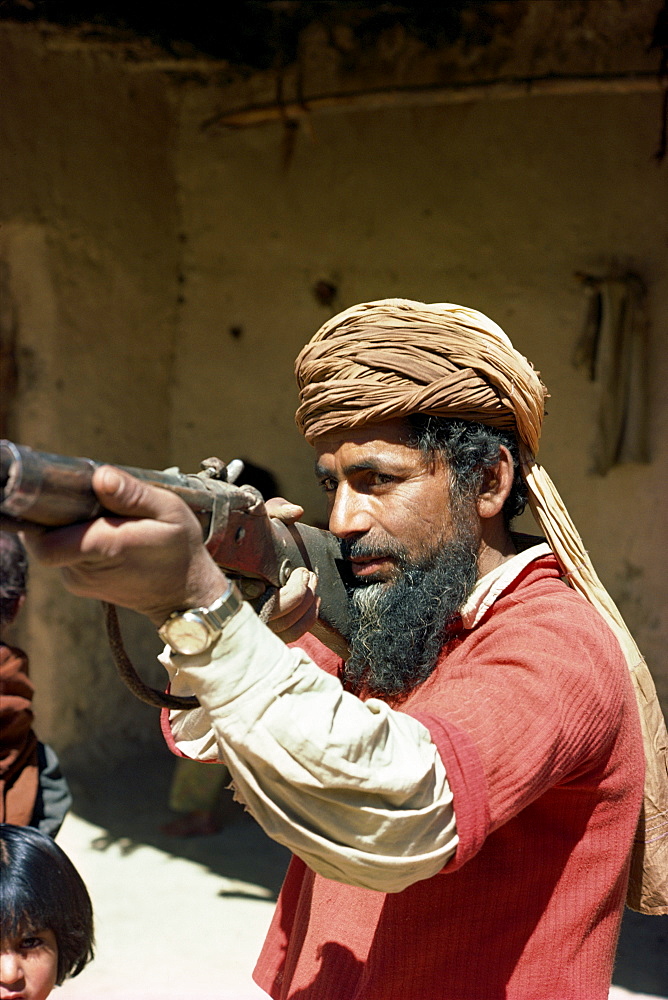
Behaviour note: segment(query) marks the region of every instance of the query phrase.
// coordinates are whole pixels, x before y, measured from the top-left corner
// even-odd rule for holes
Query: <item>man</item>
[[[202,708],[170,712],[168,737],[177,751],[201,759],[225,759],[239,795],[268,834],[292,849],[294,855],[254,978],[273,997],[306,1000],[468,1000],[596,1000],[607,996],[642,794],[643,754],[637,707],[622,648],[623,626],[607,613],[617,637],[593,605],[590,565],[547,477],[533,461],[539,438],[545,390],[530,366],[489,318],[461,307],[388,300],[349,309],[326,324],[298,357],[299,425],[316,451],[316,473],[329,502],[330,524],[350,562],[353,627],[350,658],[344,664],[306,632],[317,613],[314,576],[299,569],[280,593],[272,629],[296,647],[287,647],[244,605],[203,548],[197,521],[176,498],[105,466],[93,479],[102,504],[120,518],[47,534],[34,544],[41,559],[62,567],[70,590],[137,609],[150,617],[169,644],[163,657],[174,694],[196,693]],[[524,505],[527,489],[560,561],[544,542],[512,536],[508,522]],[[207,608],[192,631],[180,612],[187,608]],[[561,581],[565,570],[587,599]],[[284,519],[300,512],[284,505]]]

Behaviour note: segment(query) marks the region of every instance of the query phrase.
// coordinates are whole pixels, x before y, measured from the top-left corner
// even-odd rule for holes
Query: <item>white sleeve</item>
[[[237,794],[269,836],[288,847],[316,872],[334,880],[385,892],[396,892],[437,873],[454,854],[458,841],[451,793],[442,761],[427,729],[420,722],[377,699],[362,700],[344,691],[338,679],[321,670],[301,649],[286,647],[258,618],[245,603],[210,650],[200,656],[179,656],[166,649],[161,658],[171,677],[173,694],[195,693],[203,706],[191,712],[171,711],[170,721],[177,748],[187,755],[211,760],[217,749],[232,773]]]

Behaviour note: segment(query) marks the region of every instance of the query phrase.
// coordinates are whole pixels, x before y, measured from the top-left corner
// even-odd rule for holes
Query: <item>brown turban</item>
[[[651,913],[668,912],[668,829],[668,736],[651,675],[614,602],[601,583],[568,512],[545,470],[535,461],[547,393],[537,373],[496,324],[480,312],[452,304],[429,304],[403,299],[388,299],[353,306],[326,322],[298,355],[295,370],[301,398],[295,421],[308,441],[327,432],[385,421],[415,413],[476,421],[515,433],[519,443],[523,476],[528,486],[530,508],[571,585],[599,610],[618,638],[631,672],[640,712],[647,763],[644,806],[636,841],[628,899],[629,906]]]
[[[389,420],[414,412],[477,421],[515,432],[531,454],[537,450],[544,410],[545,389],[530,364],[514,348],[502,329],[481,313],[451,304],[430,305],[406,300],[393,299],[354,306],[324,324],[297,358],[296,375],[302,399],[296,417],[297,423],[308,440],[334,429]]]

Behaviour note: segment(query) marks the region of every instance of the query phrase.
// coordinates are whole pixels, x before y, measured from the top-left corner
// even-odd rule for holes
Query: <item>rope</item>
[[[106,602],[102,602],[108,639],[113,659],[122,680],[134,695],[143,702],[154,707],[173,709],[190,709],[198,707],[200,703],[195,696],[183,697],[162,692],[147,685],[141,680],[127,654],[124,645],[115,605]]]

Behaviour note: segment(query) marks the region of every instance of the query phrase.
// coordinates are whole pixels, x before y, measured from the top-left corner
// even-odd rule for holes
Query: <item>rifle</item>
[[[186,475],[175,469],[160,471],[124,466],[116,466],[141,480],[178,494],[196,515],[202,529],[203,540],[214,561],[237,583],[243,595],[261,615],[275,589],[284,586],[294,568],[301,566],[318,572],[317,593],[321,600],[318,619],[311,631],[343,659],[348,655],[348,600],[339,541],[328,531],[301,524],[288,525],[268,516],[260,493],[251,486],[237,486],[228,481],[228,466],[218,458],[208,458],[201,463],[201,472]],[[92,488],[92,474],[103,462],[42,452],[3,439],[0,443],[0,528],[16,532],[33,525],[55,528],[113,515],[101,507]],[[104,604],[106,622],[112,653],[122,678],[137,697],[150,704],[170,708],[194,707],[198,703],[196,698],[179,698],[148,687],[138,676],[124,651],[115,606]]]

